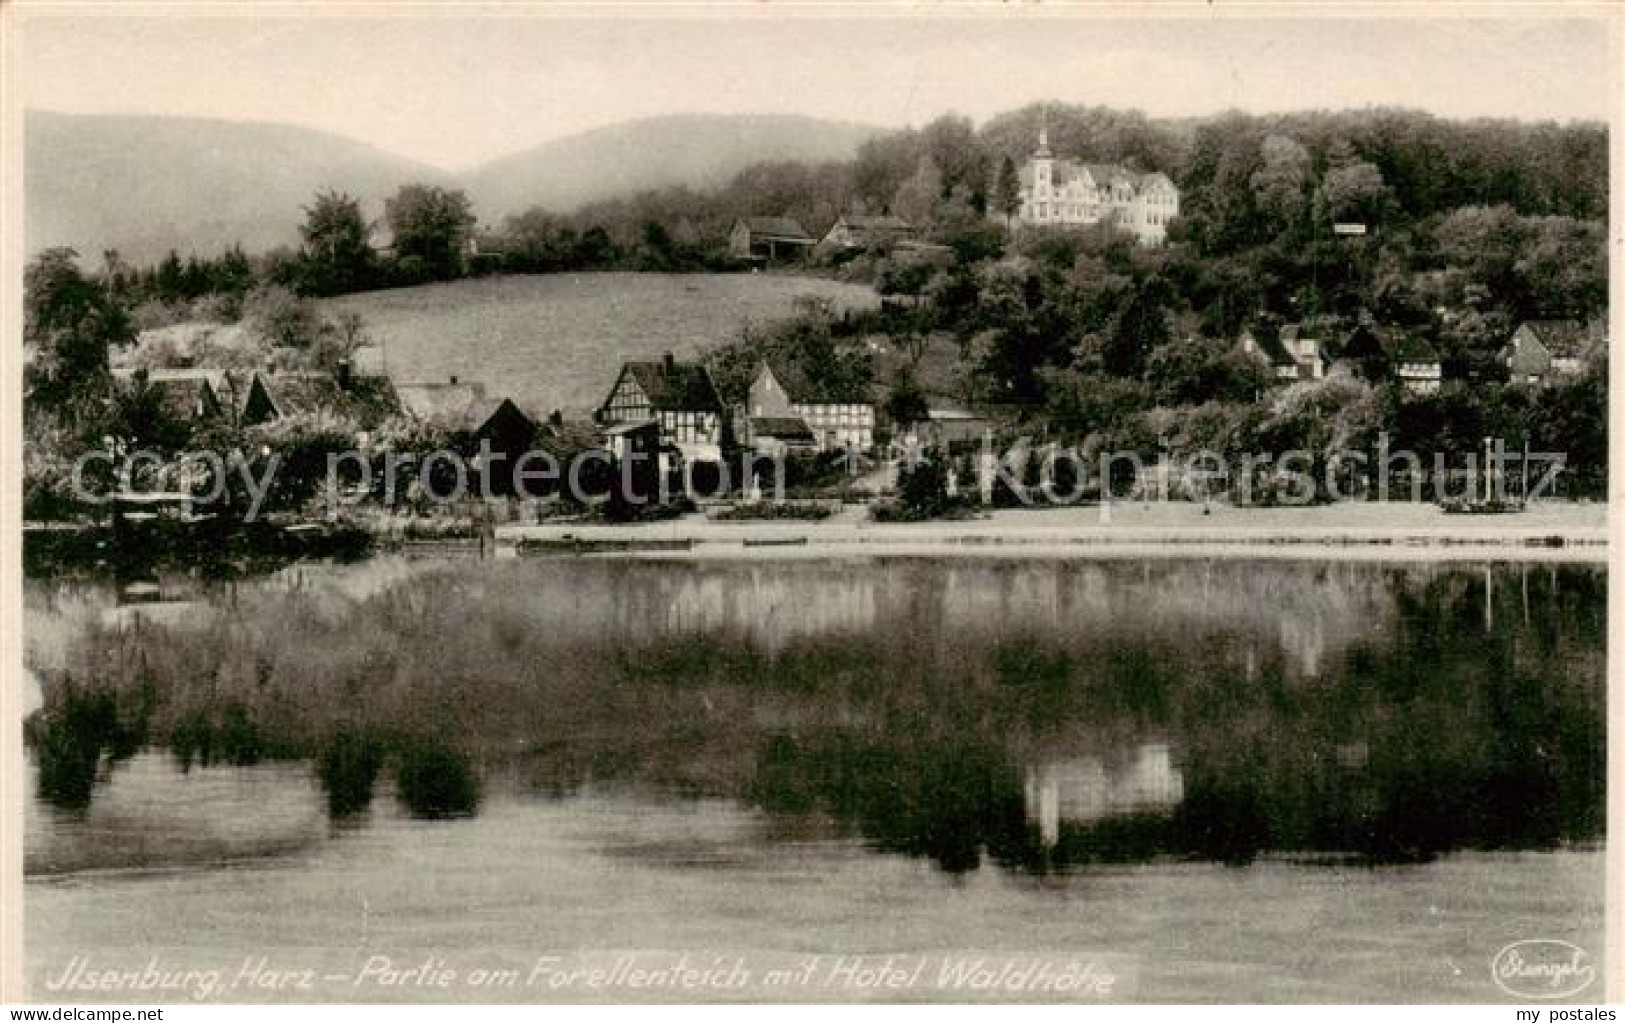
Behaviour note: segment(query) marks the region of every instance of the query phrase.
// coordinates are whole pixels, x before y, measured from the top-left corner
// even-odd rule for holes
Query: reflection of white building
[[[1171,747],[1164,743],[1148,743],[1140,745],[1129,760],[1110,764],[1103,758],[1092,754],[1047,762],[1027,769],[1025,802],[1028,819],[1036,822],[1045,845],[1057,842],[1062,821],[1086,823],[1113,816],[1173,810],[1183,798],[1183,775],[1174,762]]]

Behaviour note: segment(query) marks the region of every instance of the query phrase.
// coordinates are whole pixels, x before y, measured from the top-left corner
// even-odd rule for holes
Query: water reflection
[[[1028,821],[1037,826],[1040,843],[1051,849],[1059,842],[1063,823],[1069,826],[1090,825],[1110,817],[1145,815],[1167,816],[1182,802],[1184,792],[1183,775],[1174,762],[1171,747],[1164,742],[1141,744],[1125,759],[1110,763],[1100,755],[1083,755],[1029,766],[1026,771],[1025,804]]]
[[[214,621],[109,630],[94,623],[51,664],[38,663],[46,707],[30,724],[43,799],[85,808],[97,782],[140,742],[178,755],[249,735],[253,758],[308,763],[335,820],[363,814],[382,778],[418,817],[472,815],[486,794],[557,799],[588,791],[628,791],[670,802],[716,798],[755,809],[767,844],[846,836],[880,852],[926,857],[951,873],[994,863],[1033,873],[1170,857],[1245,863],[1266,852],[1377,863],[1424,860],[1455,849],[1536,849],[1598,840],[1603,832],[1605,572],[1589,566],[1452,566],[1213,561],[1137,563],[877,559],[740,563],[566,561],[410,566],[391,561],[280,576],[210,605]],[[42,781],[61,764],[73,769],[61,794]],[[76,726],[97,738],[90,756],[69,741]],[[94,705],[74,696],[95,680]]]

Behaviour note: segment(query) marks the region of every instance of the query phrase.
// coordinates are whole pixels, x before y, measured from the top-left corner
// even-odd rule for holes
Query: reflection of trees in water
[[[151,741],[180,749],[190,721],[234,721],[265,752],[322,759],[324,774],[347,782],[335,812],[365,807],[383,753],[330,745],[341,725],[384,736],[428,735],[478,757],[449,774],[464,774],[442,813],[473,806],[483,769],[523,748],[522,784],[559,795],[600,780],[655,787],[669,793],[742,797],[781,819],[833,819],[881,849],[927,856],[956,871],[990,859],[1032,869],[1173,855],[1242,862],[1271,849],[1404,861],[1459,847],[1530,848],[1598,837],[1602,828],[1604,572],[1574,567],[1483,568],[1295,564],[873,560],[735,564],[556,561],[440,568],[349,600],[330,589],[245,591],[228,624],[200,635],[158,627],[115,636],[94,633],[63,676],[47,678],[46,708],[31,728],[38,749],[76,731],[62,698],[70,675],[114,692],[122,708],[149,684]]]
[[[945,867],[963,870],[984,855],[1032,869],[1173,855],[1242,863],[1268,851],[1346,855],[1373,862],[1413,861],[1461,848],[1528,849],[1595,839],[1601,835],[1605,752],[1601,658],[1605,596],[1601,572],[1565,569],[1486,589],[1479,571],[1395,575],[1390,626],[1307,673],[1298,657],[1252,633],[1212,632],[1166,642],[1027,638],[998,645],[980,655],[990,686],[956,677],[955,690],[974,699],[913,705],[939,721],[916,727],[953,740],[898,745],[893,725],[817,738],[778,736],[762,747],[752,799],[775,814],[825,813],[851,821],[876,847],[930,855]],[[1513,615],[1492,607],[1502,625],[1484,634],[1486,600],[1518,603]],[[1080,724],[1096,734],[1066,752],[1065,731]],[[1167,736],[1166,743],[1135,738],[1149,731]],[[1524,627],[1525,594],[1537,609]]]

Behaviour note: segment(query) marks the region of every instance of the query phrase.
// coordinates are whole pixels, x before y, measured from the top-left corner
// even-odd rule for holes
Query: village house
[[[819,447],[816,437],[803,419],[796,417],[755,416],[746,418],[746,436],[753,449],[758,453],[772,457],[779,457],[797,451],[817,451]]]
[[[1442,385],[1442,361],[1437,351],[1424,340],[1409,334],[1398,336],[1392,352],[1395,378],[1409,391],[1420,394],[1436,393]]]
[[[1244,331],[1239,342],[1242,352],[1259,360],[1266,368],[1274,381],[1289,382],[1301,379],[1303,368],[1277,337],[1272,337],[1267,333],[1257,336],[1251,331]]]
[[[1502,357],[1508,367],[1510,380],[1515,383],[1532,384],[1547,383],[1555,377],[1578,375],[1587,361],[1607,344],[1601,320],[1588,324],[1574,319],[1525,321],[1519,325],[1502,351]]]
[[[624,364],[607,398],[597,411],[596,419],[607,426],[652,421],[658,422],[663,442],[673,445],[686,461],[720,462],[723,433],[723,406],[709,373],[701,363],[677,362],[669,351],[661,361],[633,361]]]
[[[465,454],[474,458],[490,451],[493,467],[491,478],[493,492],[509,493],[515,465],[542,440],[546,430],[509,398],[489,396],[483,383],[461,381],[453,377],[444,382],[401,384],[396,389],[402,410],[411,418],[455,434],[466,447]]]
[[[812,435],[818,449],[844,448],[866,450],[873,445],[875,409],[871,396],[859,389],[843,389],[815,383],[802,372],[782,365],[775,367],[764,361],[750,387],[747,399],[747,421],[799,419]]]
[[[914,230],[908,221],[895,215],[871,215],[847,214],[838,218],[818,244],[818,254],[826,257],[838,254],[859,252],[913,238]]]
[[[348,420],[365,429],[372,429],[401,411],[400,395],[387,378],[358,378],[319,371],[301,371],[266,373],[256,371],[231,382],[231,388],[238,397],[237,419],[240,426],[248,427],[292,417],[317,417],[326,416]]]
[[[159,368],[145,371],[135,371],[128,374],[131,379],[144,379],[146,387],[157,395],[159,403],[167,415],[179,422],[195,424],[221,418],[226,408],[224,397],[226,390],[223,371],[186,368]]]
[[[1355,376],[1375,384],[1396,380],[1413,394],[1437,393],[1442,384],[1442,361],[1437,351],[1425,340],[1411,333],[1365,321],[1356,325],[1346,338],[1332,368],[1335,374]]]
[[[1180,191],[1164,173],[1140,173],[1117,165],[1079,162],[1055,157],[1048,144],[1047,130],[1041,128],[1037,148],[1020,170],[1020,207],[1016,217],[1022,224],[1037,226],[1078,226],[1108,223],[1132,235],[1142,244],[1159,244],[1165,240],[1167,225],[1179,215]]]
[[[465,423],[469,416],[469,410],[489,400],[485,385],[479,382],[462,380],[455,374],[442,381],[404,382],[395,385],[402,410],[405,414],[419,421],[429,423]]]
[[[1322,379],[1326,374],[1326,363],[1322,338],[1323,331],[1312,325],[1296,323],[1282,326],[1276,338],[1261,337],[1250,331],[1244,331],[1241,337],[1241,348],[1243,352],[1260,360],[1268,369],[1273,379],[1284,382]]]
[[[1298,366],[1300,379],[1322,379],[1326,373],[1323,342],[1320,331],[1312,324],[1293,323],[1282,327],[1279,337],[1281,346]]]
[[[605,429],[605,447],[610,456],[626,470],[615,473],[610,489],[628,504],[641,504],[656,499],[659,494],[659,475],[667,463],[663,456],[659,422],[651,420],[618,423]]]
[[[959,403],[946,398],[928,397],[926,420],[901,425],[894,434],[893,443],[903,448],[924,447],[950,448],[954,445],[981,441],[993,425],[987,417],[971,410]]]
[[[786,217],[742,217],[736,220],[729,236],[729,252],[734,258],[759,262],[775,262],[801,260],[815,247],[816,241],[805,231],[797,220]]]

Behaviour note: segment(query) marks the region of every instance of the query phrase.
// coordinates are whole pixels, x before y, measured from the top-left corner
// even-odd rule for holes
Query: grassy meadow
[[[879,304],[871,287],[812,277],[774,274],[650,274],[617,272],[493,277],[344,296],[323,301],[324,313],[360,312],[374,341],[382,346],[392,376],[399,382],[438,382],[451,376],[484,383],[493,396],[509,396],[523,407],[544,414],[556,408],[579,414],[597,406],[608,392],[623,360],[659,358],[668,349],[682,359],[734,338],[743,324],[787,317],[797,297],[815,296],[833,301],[837,308],[867,308]]]

